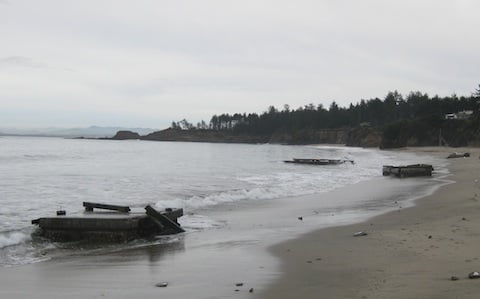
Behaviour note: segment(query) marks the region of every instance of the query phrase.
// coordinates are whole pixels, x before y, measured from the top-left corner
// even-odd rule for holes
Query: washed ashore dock
[[[126,206],[112,205],[100,203],[82,202],[85,209],[83,213],[76,215],[68,216],[65,211],[57,211],[57,216],[53,217],[44,217],[32,220],[31,223],[39,226],[34,234],[56,242],[85,241],[83,240],[105,242],[126,242],[134,239],[143,238],[159,235],[166,235],[184,232],[177,220],[183,215],[183,209],[169,209],[159,212],[149,205],[145,206],[145,212],[131,212],[130,207]]]
[[[393,176],[401,178],[407,177],[426,176],[431,176],[434,169],[432,165],[426,164],[411,164],[413,165],[398,166],[384,165],[382,171],[384,176]]]
[[[302,158],[294,158],[291,160],[286,160],[283,162],[288,163],[302,164],[321,165],[335,165],[342,164],[348,162],[354,164],[354,161],[352,160],[331,159],[322,159]]]
[[[456,152],[454,153],[453,153],[447,156],[447,159],[454,158],[465,158],[470,157],[470,153],[466,152],[467,153],[460,153]]]

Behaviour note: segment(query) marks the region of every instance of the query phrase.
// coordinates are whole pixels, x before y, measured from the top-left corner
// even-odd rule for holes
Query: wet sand
[[[256,294],[255,298],[416,298],[480,298],[480,279],[469,279],[468,274],[473,271],[480,271],[480,165],[477,149],[454,149],[458,151],[466,150],[472,153],[471,158],[450,159],[449,169],[452,175],[447,178],[455,182],[442,187],[432,195],[419,199],[416,206],[409,208],[401,208],[363,223],[325,229],[309,233],[296,239],[285,242],[270,248],[272,253],[281,259],[281,278],[261,292]],[[446,156],[453,151],[447,148],[424,148],[414,150],[434,155]],[[356,231],[366,231],[368,235],[360,237],[352,237]],[[453,275],[459,280],[451,280]]]

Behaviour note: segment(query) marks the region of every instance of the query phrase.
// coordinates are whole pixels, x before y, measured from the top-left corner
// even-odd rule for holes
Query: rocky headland
[[[261,143],[288,144],[293,145],[316,144],[342,144],[350,146],[371,147],[378,147],[381,141],[381,136],[379,132],[371,128],[341,129],[331,129],[321,130],[305,129],[293,132],[279,131],[270,136],[268,135],[259,135],[237,134],[230,131],[206,130],[189,130],[173,129],[169,128],[164,130],[158,131],[142,136],[135,132],[127,131],[120,131],[110,140],[124,140],[133,139],[155,141],[203,142],[220,143],[248,143],[252,144]]]

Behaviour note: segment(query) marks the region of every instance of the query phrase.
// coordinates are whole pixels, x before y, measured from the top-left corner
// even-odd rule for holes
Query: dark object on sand
[[[176,220],[183,215],[183,209],[169,209],[160,213],[148,205],[145,208],[146,212],[134,212],[130,213],[130,207],[84,202],[85,212],[75,215],[70,216],[44,217],[32,220],[32,224],[38,225],[39,229],[34,234],[38,235],[57,242],[81,241],[86,240],[90,241],[109,242],[124,242],[139,238],[149,237],[156,235],[166,235],[184,232]],[[93,208],[105,210],[100,212],[94,212]]]
[[[249,291],[251,293],[253,293],[254,289],[252,288],[250,288]]]
[[[167,287],[168,285],[168,283],[166,282],[162,282],[158,283],[154,286],[159,287]]]
[[[475,271],[470,273],[469,273],[468,277],[471,279],[476,279],[480,278],[480,273]]]
[[[446,157],[448,158],[446,159],[451,158],[457,158],[470,157],[470,153],[466,152],[467,153],[459,153],[455,152],[457,153],[453,153]]]
[[[365,236],[369,234],[368,233],[363,231],[360,231],[355,233],[352,235],[355,237],[361,236]]]
[[[66,215],[66,211],[64,210],[57,210],[56,213],[57,216],[62,216]]]
[[[291,160],[286,160],[283,162],[288,163],[302,164],[319,165],[337,165],[342,164],[348,162],[354,164],[354,160],[349,160],[329,159],[320,159],[300,158],[294,158]]]
[[[235,286],[240,287],[244,285],[244,283],[236,283]]]
[[[460,279],[456,276],[451,276],[450,280],[452,281],[456,281]]]
[[[393,176],[401,178],[407,177],[424,176],[432,176],[433,166],[428,164],[411,164],[413,165],[399,166],[384,165],[382,171],[384,176]]]

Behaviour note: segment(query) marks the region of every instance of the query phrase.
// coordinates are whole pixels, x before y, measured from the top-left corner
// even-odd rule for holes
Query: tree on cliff
[[[479,83],[478,88],[475,88],[475,90],[473,94],[474,97],[480,98],[480,85]]]

